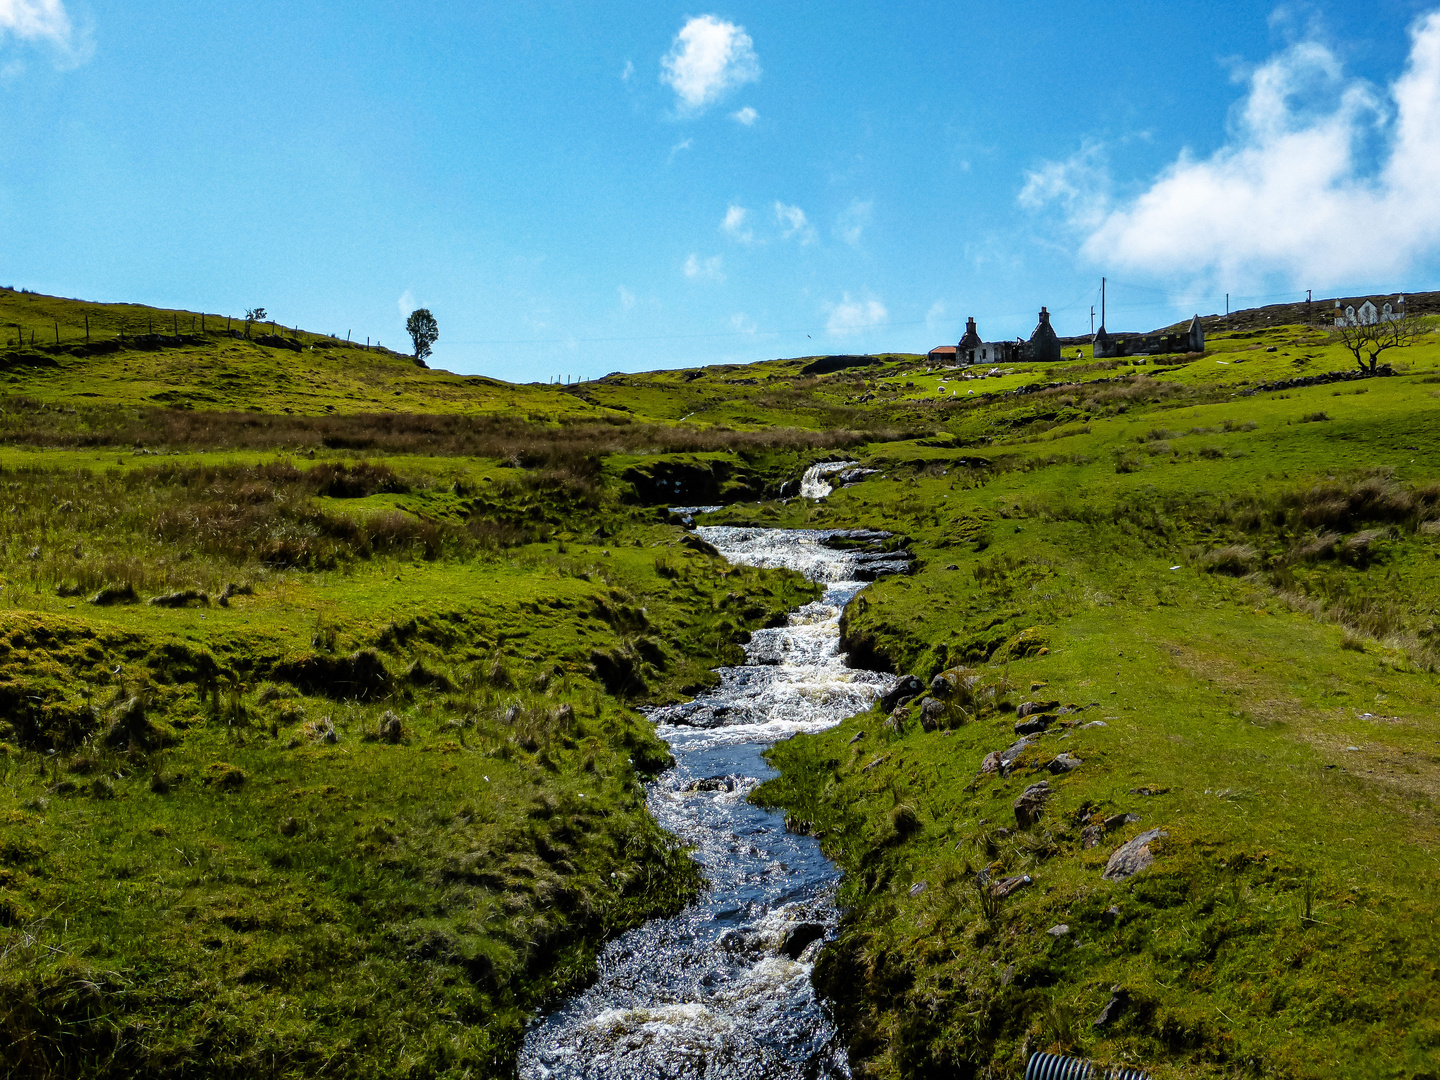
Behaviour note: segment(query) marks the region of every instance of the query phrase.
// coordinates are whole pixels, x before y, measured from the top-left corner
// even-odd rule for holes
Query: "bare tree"
[[[1414,345],[1422,331],[1418,319],[1411,317],[1388,318],[1371,323],[1343,324],[1334,327],[1331,337],[1334,342],[1342,345],[1351,352],[1361,370],[1373,374],[1377,371],[1379,356],[1388,349]]]
[[[432,313],[427,308],[417,308],[410,315],[406,324],[406,329],[412,339],[414,347],[414,357],[417,364],[424,366],[424,361],[432,352],[432,346],[438,338],[438,324]]]

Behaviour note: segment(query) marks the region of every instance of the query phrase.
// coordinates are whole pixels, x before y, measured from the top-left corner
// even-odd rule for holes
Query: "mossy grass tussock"
[[[852,664],[907,676],[894,700],[771,751],[778,774],[750,796],[816,839],[843,872],[841,927],[814,963],[858,1077],[1019,1075],[1030,1052],[1070,1053],[1156,1077],[1433,1075],[1440,1050],[1435,802],[1440,793],[1440,335],[1430,328],[1366,376],[1322,328],[1286,324],[1210,332],[1205,354],[954,370],[896,353],[835,367],[810,357],[539,386],[452,375],[321,333],[241,326],[208,316],[0,292],[0,433],[0,1048],[13,1077],[509,1076],[528,1021],[592,979],[606,940],[688,903],[704,885],[688,851],[648,813],[644,786],[670,759],[639,707],[679,703],[714,684],[752,635],[820,594],[796,573],[733,566],[690,534],[676,506],[709,525],[882,530],[914,558],[908,573],[878,579],[846,607],[840,629]],[[797,497],[807,467],[845,461],[824,500]]]

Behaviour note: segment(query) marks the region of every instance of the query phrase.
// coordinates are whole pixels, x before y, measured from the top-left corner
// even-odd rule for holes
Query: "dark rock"
[[[1158,839],[1168,837],[1168,832],[1161,829],[1152,829],[1137,836],[1114,851],[1110,857],[1102,874],[1103,879],[1113,881],[1122,881],[1144,870],[1152,864],[1154,857],[1149,844]]]
[[[1092,1024],[1094,1028],[1104,1028],[1116,1020],[1129,1004],[1129,998],[1128,991],[1121,986],[1117,985],[1111,988],[1111,997]]]
[[[788,932],[780,949],[781,953],[792,960],[797,960],[807,947],[813,942],[823,937],[825,933],[825,928],[822,924],[811,922],[805,922],[794,927]]]
[[[987,774],[999,772],[1001,765],[1001,751],[994,751],[987,755],[982,761],[979,771],[982,774]]]
[[[1118,921],[1121,914],[1120,908],[1116,905],[1113,905],[1104,911],[1101,916],[1102,922],[1107,926],[1114,926]]]
[[[1041,733],[1048,729],[1052,722],[1053,718],[1046,715],[1037,715],[1015,722],[1013,731],[1018,735],[1033,735]]]
[[[1043,702],[1039,701],[1023,702],[1018,708],[1017,716],[1022,719],[1033,714],[1047,712],[1059,707],[1060,701]]]
[[[912,673],[903,677],[899,681],[881,700],[881,708],[887,712],[894,710],[897,706],[909,701],[923,693],[925,689],[924,683]]]
[[[1040,817],[1046,800],[1053,794],[1047,781],[1041,781],[1026,788],[1024,792],[1013,801],[1013,810],[1017,825],[1022,829],[1029,829]]]
[[[710,777],[693,781],[683,789],[690,792],[733,792],[737,786],[734,776],[724,775],[717,775]]]
[[[1140,815],[1132,813],[1120,813],[1106,818],[1104,822],[1104,828],[1106,832],[1112,831],[1125,825],[1133,822],[1137,822],[1141,820]]]
[[[1010,746],[999,752],[998,767],[1002,776],[1007,776],[1015,762],[1030,745],[1031,736],[1025,736]]]
[[[847,745],[852,745],[865,737],[865,731],[858,731],[848,741]]]
[[[403,736],[403,726],[401,720],[394,712],[387,710],[382,716],[379,726],[379,736],[381,740],[391,744],[399,743]]]
[[[867,772],[873,770],[889,759],[889,755],[879,755],[862,768],[862,772]]]
[[[1130,789],[1128,793],[1143,796],[1156,796],[1169,793],[1171,789],[1168,787],[1159,788],[1143,787]]]
[[[930,682],[929,691],[932,698],[944,701],[949,699],[955,690],[951,681],[942,673],[935,676]]]
[[[922,727],[926,732],[935,730],[946,716],[948,711],[945,702],[932,697],[925,700],[921,707],[921,719]]]
[[[1063,752],[1046,765],[1047,770],[1056,776],[1077,769],[1083,762],[1067,752]]]
[[[923,880],[912,885],[909,891],[909,896],[913,898],[918,896],[925,892],[928,887],[928,882]]]
[[[1097,846],[1099,842],[1103,837],[1105,832],[1103,826],[1092,824],[1084,827],[1081,834],[1083,848],[1088,850]]]

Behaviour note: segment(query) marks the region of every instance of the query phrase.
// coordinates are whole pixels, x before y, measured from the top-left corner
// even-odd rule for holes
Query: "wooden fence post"
[[[85,317],[85,327],[86,339],[87,345],[90,341],[90,328],[88,314],[88,312]]]

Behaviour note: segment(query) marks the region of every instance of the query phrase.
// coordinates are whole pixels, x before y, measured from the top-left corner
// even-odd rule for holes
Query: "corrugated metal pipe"
[[[1123,1067],[1102,1071],[1091,1062],[1076,1057],[1036,1052],[1030,1057],[1025,1074],[1025,1080],[1150,1080],[1149,1075],[1138,1069]]]

